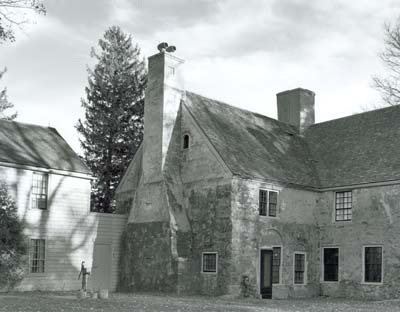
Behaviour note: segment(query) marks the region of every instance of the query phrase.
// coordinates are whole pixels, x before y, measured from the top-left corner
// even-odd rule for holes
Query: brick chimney
[[[300,135],[308,127],[314,124],[315,122],[314,102],[315,94],[314,92],[309,90],[300,88],[295,89],[281,92],[277,94],[277,98],[278,120],[292,125],[298,128]]]
[[[148,58],[148,79],[145,97],[144,116],[143,164],[144,183],[150,183],[162,180],[162,173],[167,152],[180,103],[184,94],[183,79],[181,73],[181,68],[184,61],[168,52],[164,50]]]

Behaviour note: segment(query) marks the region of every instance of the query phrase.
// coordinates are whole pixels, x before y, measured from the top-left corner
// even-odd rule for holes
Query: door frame
[[[271,256],[271,299],[272,297],[273,286],[272,279],[272,270],[273,252],[273,247],[265,247],[259,249],[259,263],[258,282],[258,290],[261,298],[262,296],[261,288],[262,282],[262,275],[261,277],[262,269],[262,255],[264,251],[266,251],[270,252]]]
[[[90,271],[92,275],[92,287],[94,290],[95,286],[96,276],[93,276],[94,263],[95,259],[95,246],[98,245],[104,245],[109,247],[109,261],[108,265],[109,273],[109,279],[107,283],[108,289],[111,290],[113,276],[112,275],[112,270],[113,252],[112,243],[106,240],[99,240],[94,242],[93,247],[93,254],[91,271]]]

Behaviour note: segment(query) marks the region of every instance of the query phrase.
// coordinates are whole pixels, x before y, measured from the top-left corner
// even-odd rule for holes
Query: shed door
[[[260,291],[262,298],[272,298],[272,250],[261,250],[261,255],[260,262],[261,260],[260,273]]]
[[[94,249],[94,255],[92,268],[93,288],[96,291],[103,289],[110,289],[111,269],[111,250],[110,245],[104,244],[95,244]]]

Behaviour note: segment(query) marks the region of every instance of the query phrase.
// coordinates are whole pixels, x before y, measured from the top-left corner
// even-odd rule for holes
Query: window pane
[[[294,272],[295,276],[294,283],[297,284],[304,284],[304,280],[305,264],[305,255],[303,254],[295,254],[295,263]]]
[[[47,209],[47,192],[48,178],[47,174],[37,173],[33,173],[32,194],[32,208],[41,209]]]
[[[42,273],[44,272],[45,262],[45,240],[41,239],[31,239],[30,254],[30,272],[33,273]]]
[[[272,283],[275,284],[279,284],[280,282],[280,272],[281,254],[281,248],[279,247],[273,247],[272,272]]]
[[[324,253],[323,257],[324,263],[324,281],[338,281],[339,256],[339,252],[338,248],[324,248]]]
[[[364,262],[365,266],[364,270],[365,274],[365,282],[378,283],[382,282],[382,247],[365,247],[365,257]]]
[[[260,190],[259,193],[259,214],[262,215],[266,216],[267,214],[267,196],[268,192],[265,190]]]
[[[217,255],[214,253],[203,253],[203,272],[216,272],[217,264]]]
[[[336,221],[348,221],[352,220],[352,191],[347,191],[343,192],[336,192],[335,207],[336,212],[335,213],[336,217]]]
[[[277,209],[277,205],[278,193],[276,192],[270,191],[269,194],[269,216],[274,217],[276,217]]]

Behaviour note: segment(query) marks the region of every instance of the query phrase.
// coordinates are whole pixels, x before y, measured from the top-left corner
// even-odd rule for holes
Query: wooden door
[[[109,289],[111,284],[110,282],[111,276],[111,250],[110,245],[106,244],[95,244],[93,253],[94,255],[92,269],[92,274],[93,288],[96,292],[102,289]]]
[[[273,256],[272,250],[261,250],[260,261],[260,291],[262,298],[266,298],[268,299],[272,298],[272,254]]]

